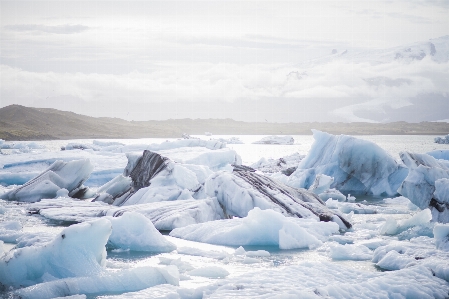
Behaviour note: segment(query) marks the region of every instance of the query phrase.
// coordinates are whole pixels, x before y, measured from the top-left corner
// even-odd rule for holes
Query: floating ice
[[[37,213],[49,219],[58,221],[81,222],[92,220],[104,216],[119,216],[126,212],[136,212],[141,214],[148,218],[155,226],[159,230],[168,230],[193,224],[222,219],[224,218],[223,211],[215,197],[199,200],[187,200],[156,202],[147,204],[132,205],[119,207],[110,206],[103,203],[82,201],[74,201],[70,199],[46,200],[34,204],[29,207],[30,213]]]
[[[217,140],[220,142],[228,144],[244,144],[244,142],[237,137],[232,137],[228,138],[218,138]]]
[[[288,145],[293,145],[294,143],[294,138],[291,136],[282,136],[270,135],[272,136],[267,136],[258,141],[252,143],[255,144],[269,144]]]
[[[299,219],[286,217],[279,213],[272,210],[262,210],[255,208],[249,212],[247,217],[224,220],[213,221],[200,224],[192,225],[181,228],[175,229],[169,234],[171,236],[189,240],[213,244],[237,246],[246,245],[257,245],[278,246],[282,249],[305,248],[315,247],[321,244],[321,240],[326,240],[328,236],[338,232],[339,228],[337,224],[332,222],[320,222],[310,219]]]
[[[67,189],[72,197],[83,197],[85,192],[88,190],[81,185],[85,182],[94,168],[88,159],[68,162],[58,161],[54,162],[49,168],[39,175],[25,184],[9,192],[0,195],[0,198],[10,200],[31,202],[35,202],[45,198],[53,198],[57,196],[57,192],[61,189]]]
[[[430,209],[426,209],[419,212],[414,215],[410,218],[398,221],[393,218],[388,218],[384,225],[380,229],[380,234],[387,235],[393,235],[398,234],[412,227],[417,226],[426,226],[430,225],[430,221],[432,220],[432,215]]]
[[[372,142],[345,135],[336,136],[315,130],[313,130],[315,141],[308,155],[302,160],[297,169],[287,180],[287,184],[291,186],[303,188],[309,188],[313,183],[317,175],[322,174],[333,177],[334,181],[331,186],[342,192],[357,194],[390,195],[396,194],[399,186],[407,175],[407,169],[397,163],[393,158],[377,145]]]
[[[188,247],[179,247],[176,251],[180,254],[184,254],[188,255],[199,256],[217,259],[221,260],[226,258],[230,255],[228,253],[223,251],[207,250],[202,250],[198,248]]]
[[[154,226],[150,220],[141,214],[134,212],[125,212],[119,217],[106,217],[112,224],[112,234],[110,235],[108,243],[111,247],[135,251],[162,252],[169,252],[176,249],[177,246],[167,240],[161,234]]]
[[[400,156],[405,165],[409,168],[409,173],[398,190],[402,195],[410,199],[412,203],[422,209],[430,208],[432,213],[432,220],[445,223],[449,221],[449,190],[448,180],[439,180],[442,179],[449,179],[449,162],[442,160],[438,160],[426,154],[420,154],[405,152],[401,152]]]
[[[449,144],[449,134],[447,135],[442,137],[438,137],[434,138],[434,142],[440,144]]]
[[[372,261],[381,267],[388,270],[394,270],[406,268],[418,265],[428,268],[437,277],[445,280],[449,282],[449,252],[447,252],[435,249],[435,245],[433,243],[431,238],[422,236],[408,241],[393,241],[386,245],[378,247],[374,252]]]
[[[89,276],[101,273],[102,267],[105,263],[106,253],[105,245],[111,232],[111,223],[106,219],[100,219],[94,222],[88,222],[71,226],[64,229],[52,242],[39,246],[39,245],[21,248],[12,250],[0,258],[0,281],[5,285],[16,286],[27,286],[43,282],[50,276],[52,279],[81,276]]]
[[[118,272],[106,273],[85,277],[67,278],[43,283],[13,292],[21,298],[38,299],[59,297],[60,296],[64,297],[68,295],[83,294],[87,295],[108,294],[113,294],[136,291],[148,288],[156,285],[165,284],[179,285],[179,274],[176,266],[168,266],[164,268],[146,267],[141,267],[123,270]]]
[[[369,260],[372,258],[373,252],[366,247],[362,245],[348,244],[342,245],[336,243],[332,243],[328,245],[329,247],[329,255],[332,259],[337,260]]]
[[[256,169],[265,173],[273,173],[280,172],[285,175],[288,176],[295,171],[301,160],[304,159],[305,155],[301,155],[298,153],[294,153],[294,154],[277,159],[270,159],[262,158],[255,163],[250,166],[255,169]]]
[[[209,177],[205,184],[205,189],[208,196],[215,196],[223,207],[225,214],[232,216],[245,217],[249,211],[256,207],[263,209],[272,209],[285,215],[302,218],[311,218],[324,221],[334,221],[338,223],[342,229],[351,228],[351,224],[341,215],[328,209],[318,196],[306,190],[289,187],[266,176],[253,172],[238,168],[234,168],[233,173],[225,172],[219,172],[215,173]]]
[[[320,262],[303,262],[298,265],[269,269],[265,269],[222,280],[211,286],[202,289],[205,297],[212,299],[218,298],[222,299],[235,298],[353,298],[437,298],[441,299],[446,298],[449,291],[449,284],[445,281],[434,276],[430,270],[421,266],[417,266],[392,272],[368,272],[346,267],[340,263]]]

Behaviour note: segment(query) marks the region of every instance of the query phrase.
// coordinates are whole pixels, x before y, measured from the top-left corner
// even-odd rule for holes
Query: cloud
[[[15,25],[8,25],[4,26],[5,29],[13,31],[22,32],[41,32],[45,33],[64,34],[73,34],[80,33],[89,29],[90,27],[78,24],[79,25],[71,25],[69,24],[52,26],[48,25],[32,24],[19,24]]]

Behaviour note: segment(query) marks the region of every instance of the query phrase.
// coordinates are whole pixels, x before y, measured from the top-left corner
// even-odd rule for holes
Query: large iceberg
[[[270,135],[272,136],[267,136],[263,138],[260,140],[253,142],[253,144],[268,144],[287,145],[293,145],[294,143],[294,138],[291,136],[282,136]]]
[[[303,189],[299,189],[288,186],[274,180],[266,176],[247,169],[244,167],[235,167],[232,173],[225,171],[217,172],[210,176],[205,184],[205,189],[208,196],[212,197],[216,197],[223,208],[225,215],[229,216],[246,217],[249,211],[256,207],[263,209],[272,209],[281,213],[287,216],[302,218],[311,218],[323,221],[333,221],[338,223],[342,229],[350,228],[351,224],[341,215],[328,209],[324,203],[318,196],[313,193]]]
[[[245,245],[254,245],[277,246],[281,249],[312,248],[319,246],[331,235],[339,232],[339,227],[336,223],[330,222],[320,222],[313,219],[299,219],[285,216],[273,210],[261,210],[257,207],[248,212],[248,217],[213,221],[200,224],[191,225],[181,228],[174,229],[170,234],[170,236],[201,242],[213,244],[238,246]]]
[[[16,249],[9,252],[0,258],[0,280],[3,285],[12,286],[27,286],[53,279],[100,274],[106,261],[106,250],[105,246],[111,232],[111,222],[106,219],[100,219],[93,222],[88,222],[71,226],[66,228],[49,243]]]
[[[72,197],[80,198],[84,197],[88,189],[82,185],[88,178],[93,169],[93,166],[88,159],[84,159],[67,162],[64,162],[60,160],[56,161],[46,170],[36,177],[32,179],[23,185],[9,192],[0,195],[0,198],[8,200],[24,201],[29,202],[35,202],[45,198],[53,198],[62,194],[61,191],[65,190]]]
[[[323,174],[335,178],[330,188],[335,188],[341,192],[355,194],[386,195],[391,196],[396,194],[399,186],[407,175],[407,169],[398,163],[384,150],[372,142],[345,135],[336,136],[321,131],[313,130],[315,141],[309,153],[300,163],[297,170],[289,177],[286,183],[291,186],[301,188],[308,188],[314,183],[316,176]]]
[[[398,191],[404,196],[410,199],[411,202],[422,209],[428,208],[432,211],[432,220],[445,223],[449,221],[449,162],[444,160],[438,160],[426,154],[420,154],[405,152],[401,152],[400,156],[405,165],[409,168],[409,174],[403,182]]]

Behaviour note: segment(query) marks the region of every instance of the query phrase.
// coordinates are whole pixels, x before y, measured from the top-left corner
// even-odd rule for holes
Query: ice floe
[[[268,144],[287,145],[293,145],[294,143],[294,138],[291,136],[282,136],[270,135],[272,136],[267,136],[257,141],[253,142],[253,144]]]

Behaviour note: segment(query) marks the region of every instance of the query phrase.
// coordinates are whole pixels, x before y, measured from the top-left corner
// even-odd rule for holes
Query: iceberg
[[[434,142],[440,144],[449,144],[449,134],[447,135],[442,137],[438,137],[434,138]]]
[[[286,182],[288,185],[299,188],[310,188],[318,175],[323,174],[334,178],[334,182],[329,186],[344,193],[378,195],[387,195],[389,196],[397,194],[397,189],[408,174],[408,169],[400,165],[384,150],[372,142],[345,135],[336,136],[321,131],[313,130],[313,134],[315,141],[309,153],[300,163],[297,170],[291,174]]]
[[[109,238],[108,246],[125,250],[155,252],[169,252],[176,249],[177,246],[167,240],[161,234],[154,226],[150,220],[143,215],[135,212],[125,212],[119,217],[106,217],[112,223],[112,232]]]
[[[252,143],[255,144],[268,144],[287,145],[293,145],[294,143],[294,138],[291,136],[282,136],[270,135],[272,136],[267,136],[258,141]]]
[[[272,209],[281,213],[287,216],[302,218],[311,218],[323,221],[334,221],[338,223],[342,229],[350,228],[351,224],[339,213],[329,210],[321,199],[313,193],[303,189],[294,188],[283,184],[272,179],[266,176],[252,171],[248,171],[243,167],[235,167],[232,173],[224,171],[214,173],[205,181],[205,190],[207,195],[211,197],[217,197],[218,201],[223,208],[225,215],[229,216],[246,217],[249,211],[256,207],[263,209]]]
[[[93,222],[87,222],[70,226],[66,228],[50,242],[46,244],[27,247],[12,250],[0,258],[0,280],[3,285],[16,287],[23,286],[28,286],[43,282],[49,277],[53,279],[82,276],[89,276],[101,273],[106,261],[106,250],[105,246],[111,232],[111,222],[106,219],[99,219]]]
[[[277,159],[270,159],[262,158],[255,163],[251,165],[251,167],[262,172],[267,173],[273,173],[280,172],[287,176],[291,175],[296,169],[302,159],[304,159],[305,155],[301,155],[298,153],[294,153],[294,154]]]
[[[194,241],[219,245],[228,245],[232,246],[253,245],[277,246],[281,249],[308,248],[313,248],[320,245],[331,235],[339,232],[339,227],[336,223],[330,222],[321,222],[311,219],[299,219],[285,216],[273,210],[262,210],[256,207],[248,213],[247,217],[212,221],[204,223],[191,225],[171,231],[170,236],[184,239]]]
[[[401,152],[400,156],[405,165],[409,168],[409,173],[397,191],[402,195],[410,199],[410,201],[421,209],[430,208],[433,221],[441,222],[445,223],[449,221],[449,162],[442,160],[437,160],[432,156],[425,154],[420,154],[405,152]]]
[[[20,187],[0,195],[0,199],[30,202],[35,202],[45,198],[53,198],[58,196],[58,191],[62,189],[66,189],[71,197],[78,198],[84,198],[89,189],[83,186],[83,184],[88,178],[93,169],[93,166],[88,159],[84,159],[67,162],[64,162],[60,160],[56,161],[46,170]]]
[[[433,232],[436,245],[437,249],[443,250],[449,252],[449,224],[436,224],[434,227]]]

